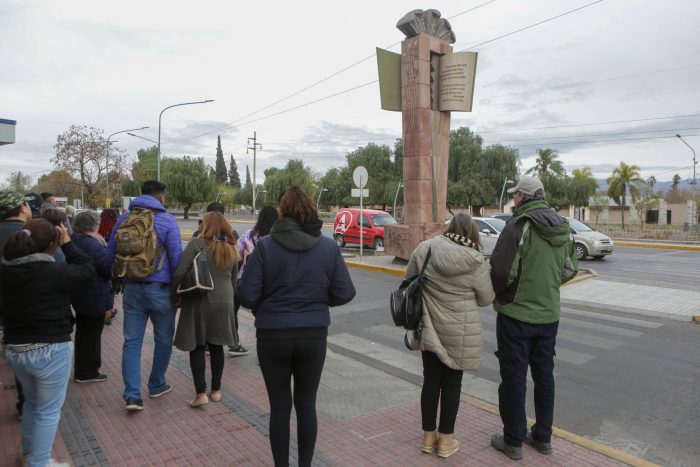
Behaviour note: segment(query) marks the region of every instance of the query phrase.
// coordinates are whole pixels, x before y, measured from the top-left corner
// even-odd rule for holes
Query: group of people
[[[158,254],[145,277],[123,279],[123,328],[122,373],[126,411],[137,412],[144,409],[141,382],[142,346],[148,320],[153,324],[154,351],[147,387],[149,398],[160,398],[173,390],[166,377],[173,346],[188,353],[195,391],[190,407],[221,401],[225,346],[231,356],[248,354],[238,338],[238,308],[250,308],[255,318],[257,355],[270,402],[269,438],[275,466],[289,465],[290,411],[295,407],[299,466],[311,465],[317,436],[316,396],[325,360],[331,307],[347,304],[356,292],[339,249],[333,240],[321,234],[322,223],[313,200],[295,183],[280,195],[277,208],[264,206],[254,227],[239,237],[225,217],[220,203],[210,204],[195,235],[183,250],[178,223],[165,209],[165,184],[147,180],[127,211],[114,220],[106,234],[96,213],[82,210],[70,221],[61,210],[33,220],[31,199],[14,192],[0,193],[0,306],[4,320],[4,351],[23,389],[22,456],[27,466],[51,465],[50,453],[71,372],[71,357],[74,353],[73,375],[76,382],[99,382],[108,379],[100,371],[100,339],[105,317],[113,308],[113,265],[122,260],[119,233],[134,212],[151,212]],[[545,454],[550,454],[554,393],[553,360],[559,313],[559,285],[574,276],[577,267],[567,222],[548,207],[540,181],[525,176],[512,190],[517,207],[487,264],[480,251],[478,229],[468,214],[456,214],[442,235],[421,243],[412,254],[405,274],[413,275],[427,262],[422,331],[410,344],[422,353],[424,380],[421,396],[423,450],[447,458],[460,448],[454,435],[463,371],[479,369],[481,357],[481,329],[478,307],[493,303],[498,315],[498,355],[502,380],[498,395],[504,434],[492,437],[491,445],[515,460],[521,458],[523,441]],[[214,288],[207,293],[187,294],[178,289],[197,257],[204,253]],[[528,434],[525,415],[525,380],[529,364],[535,384],[536,423]],[[205,354],[210,354],[211,379],[207,386]],[[73,322],[77,331],[72,343]]]

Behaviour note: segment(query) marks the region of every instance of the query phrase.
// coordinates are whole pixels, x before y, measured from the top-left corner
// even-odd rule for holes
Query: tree
[[[626,206],[627,192],[629,191],[633,205],[639,196],[639,191],[635,183],[643,182],[640,175],[640,168],[635,165],[629,165],[621,161],[619,167],[615,168],[611,176],[607,180],[608,186],[608,195],[621,207],[622,221],[622,227],[624,231],[624,211]]]
[[[246,179],[244,188],[253,190],[252,189],[252,181],[249,169],[249,168],[246,164]]]
[[[33,179],[30,175],[23,174],[20,170],[16,172],[12,172],[7,178],[5,183],[2,187],[2,190],[12,190],[24,194],[30,191],[32,187]]]
[[[672,179],[672,190],[678,190],[681,179],[680,175],[679,174],[675,174]]]
[[[597,228],[599,217],[601,213],[607,211],[609,208],[609,198],[605,196],[601,196],[597,194],[594,194],[591,199],[591,202],[589,206],[589,210],[595,215],[596,223]]]
[[[72,204],[73,200],[80,197],[80,182],[65,171],[60,171],[54,170],[47,174],[41,176],[32,190],[38,193],[46,192],[50,192],[60,196],[64,196],[68,198],[68,204]]]
[[[110,178],[115,179],[120,178],[125,172],[125,155],[122,151],[111,149],[108,155],[108,143],[103,135],[103,131],[92,127],[71,125],[67,131],[58,136],[56,145],[54,147],[56,154],[51,160],[54,164],[56,170],[62,170],[79,180],[87,198],[88,205],[93,206],[100,204],[100,191],[105,185],[105,177],[109,169]]]
[[[227,180],[228,177],[222,149],[220,135],[217,138],[216,162],[215,165],[215,174],[216,180],[218,184],[224,184]]]
[[[232,154],[230,160],[228,176],[228,185],[232,187],[232,188],[236,188],[241,189],[241,183],[238,171],[237,165]]]
[[[679,174],[675,174],[672,179],[672,188],[666,193],[664,197],[666,202],[670,204],[676,204],[683,203],[691,197],[687,190],[681,190],[679,185],[680,185],[681,178]]]
[[[634,201],[634,205],[640,217],[640,221],[642,232],[644,229],[644,225],[646,218],[647,212],[658,208],[660,199],[660,195],[653,193],[653,188],[656,182],[655,177],[651,176],[645,182],[635,183],[639,192],[639,197]]]
[[[189,211],[193,203],[210,201],[214,200],[218,192],[218,187],[214,178],[210,177],[209,170],[204,162],[203,158],[191,158],[186,156],[180,159],[164,159],[162,166],[162,180],[166,184],[168,197],[172,198],[179,203],[184,204],[184,219],[188,219]]]
[[[559,175],[550,172],[546,172],[538,177],[544,186],[546,199],[549,205],[557,211],[568,207],[572,204],[574,204],[571,191],[572,179],[565,175]]]
[[[559,176],[564,176],[566,172],[561,161],[557,160],[559,156],[556,150],[548,149],[538,149],[537,152],[536,164],[525,172],[528,175],[536,174],[540,177],[546,174],[549,174]]]
[[[289,159],[284,168],[273,167],[264,171],[265,179],[263,190],[266,190],[262,201],[277,202],[277,196],[294,183],[297,183],[312,197],[316,196],[317,190],[315,181],[312,175],[310,167],[304,165],[303,161],[299,159]]]
[[[392,203],[396,185],[401,180],[394,176],[391,158],[391,149],[386,145],[379,146],[371,142],[367,146],[359,148],[351,152],[346,155],[347,163],[351,178],[354,170],[359,166],[364,166],[368,172],[368,179],[365,187],[369,190],[369,197],[363,201],[369,205],[382,205],[382,210],[386,210],[387,204]],[[359,197],[355,200],[359,203]]]
[[[590,168],[587,167],[573,170],[570,186],[570,198],[574,207],[588,206],[590,197],[594,195],[599,187],[598,181],[594,178]],[[579,211],[578,209],[580,219],[580,208]]]

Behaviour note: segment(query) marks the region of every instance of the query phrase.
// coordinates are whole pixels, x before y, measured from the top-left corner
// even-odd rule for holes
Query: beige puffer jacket
[[[426,271],[428,279],[423,290],[423,334],[417,350],[434,352],[443,364],[453,369],[464,370],[478,370],[480,366],[482,344],[480,316],[477,306],[485,307],[492,303],[495,296],[490,277],[490,266],[485,261],[482,254],[474,249],[457,243],[441,235],[423,242],[414,250],[406,270],[406,277],[419,273],[430,246],[431,254]]]

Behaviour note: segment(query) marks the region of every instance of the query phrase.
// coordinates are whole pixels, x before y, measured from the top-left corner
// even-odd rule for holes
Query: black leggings
[[[297,417],[298,462],[300,467],[310,466],[313,458],[317,433],[316,397],[326,354],[326,337],[295,339],[258,339],[257,344],[258,357],[268,393],[271,413],[270,418],[269,434],[272,452],[276,467],[289,465],[290,417],[293,402]],[[293,393],[291,386],[293,376]]]
[[[190,357],[190,365],[197,394],[201,394],[205,393],[207,388],[205,376],[206,365],[205,358],[205,348],[208,346],[210,354],[210,363],[212,376],[211,383],[211,391],[217,391],[221,389],[221,382],[224,366],[224,354],[222,345],[207,344],[199,346],[189,353]]]
[[[434,352],[422,351],[422,356],[424,375],[424,380],[421,395],[421,405],[422,425],[423,431],[434,431],[436,427],[436,422],[438,406],[440,402],[440,415],[439,432],[445,434],[454,434],[454,427],[459,407],[463,371],[451,369],[442,363]]]

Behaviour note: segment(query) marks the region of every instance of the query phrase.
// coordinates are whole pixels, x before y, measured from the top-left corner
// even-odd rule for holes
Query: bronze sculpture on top
[[[385,252],[407,260],[418,243],[444,231],[445,221],[451,111],[471,111],[477,53],[453,53],[451,44],[455,42],[455,36],[448,21],[442,18],[438,10],[412,10],[398,21],[397,26],[407,37],[402,43],[401,55],[377,49],[382,109],[402,112],[404,206],[403,211],[404,224],[389,225],[385,227]]]

